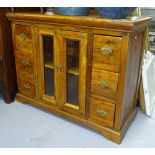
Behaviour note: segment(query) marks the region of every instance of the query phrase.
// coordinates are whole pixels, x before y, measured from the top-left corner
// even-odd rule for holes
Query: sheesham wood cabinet
[[[15,66],[14,54],[13,49],[12,36],[11,27],[11,23],[6,17],[6,13],[12,10],[8,7],[4,8],[6,7],[2,8],[0,8],[0,92],[4,99],[6,103],[9,103],[13,101],[17,91],[16,73]],[[14,8],[14,10],[15,12],[20,11],[29,11],[33,12],[40,11],[40,8]]]
[[[8,19],[12,21],[12,27],[14,46],[18,84],[19,90],[17,96],[17,100],[23,103],[29,103],[65,117],[101,132],[107,138],[117,143],[120,143],[126,131],[136,114],[137,91],[139,83],[139,77],[141,73],[141,66],[145,40],[145,35],[146,29],[151,19],[134,17],[129,19],[117,20],[113,20],[96,17],[76,17],[55,15],[51,16],[42,14],[14,13],[8,13],[7,15]]]

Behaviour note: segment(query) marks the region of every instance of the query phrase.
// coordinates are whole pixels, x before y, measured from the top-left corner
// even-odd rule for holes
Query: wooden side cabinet
[[[12,28],[14,44],[17,76],[19,91],[16,97],[21,102],[28,102],[47,110],[58,114],[87,126],[95,129],[100,132],[109,139],[117,143],[120,143],[128,127],[136,115],[136,109],[137,91],[139,83],[139,79],[141,68],[141,61],[143,54],[145,39],[145,32],[147,27],[150,22],[150,18],[134,18],[122,20],[113,20],[91,17],[87,17],[51,16],[40,14],[16,13],[8,13],[7,15],[8,19],[12,21]]]

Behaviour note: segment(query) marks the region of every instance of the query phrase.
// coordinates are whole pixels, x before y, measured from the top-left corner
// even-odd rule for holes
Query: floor
[[[15,102],[9,105],[4,103],[0,96],[0,147],[9,148],[7,147],[22,148],[20,147],[28,148],[26,147],[32,148],[36,147],[41,148],[47,147],[54,148],[63,147],[88,148],[106,148],[104,147],[112,148],[117,147],[115,148],[130,147],[155,147],[155,111],[151,118],[149,118],[143,113],[138,108],[138,113],[136,118],[129,128],[124,139],[120,145],[114,143],[106,139],[102,135],[95,131],[90,129],[58,116],[52,114],[27,104],[22,104],[15,101]]]

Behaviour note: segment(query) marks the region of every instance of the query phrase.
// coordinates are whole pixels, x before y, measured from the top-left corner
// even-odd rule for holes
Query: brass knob
[[[56,70],[58,73],[59,69],[59,65],[56,65]]]
[[[22,62],[21,62],[24,67],[30,67],[31,65],[28,60],[22,60]]]
[[[104,80],[103,80],[98,83],[101,88],[108,88],[109,86],[109,85],[108,81]]]
[[[108,47],[102,47],[100,50],[102,54],[106,55],[107,56],[112,55],[112,49]]]
[[[62,65],[61,64],[57,64],[56,66],[56,70],[57,72],[60,71],[61,73],[62,69]]]
[[[103,118],[107,117],[107,112],[101,109],[97,109],[96,112],[96,114],[99,116],[97,117]]]
[[[30,86],[27,82],[25,85],[24,83],[24,88],[27,90],[31,89],[30,88]]]

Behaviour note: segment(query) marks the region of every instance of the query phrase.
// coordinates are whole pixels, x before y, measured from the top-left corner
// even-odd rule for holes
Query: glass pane
[[[72,105],[77,105],[78,107],[79,97],[78,99],[79,95],[79,57],[80,49],[79,51],[80,42],[76,40],[71,40],[67,39],[66,42],[66,46],[67,62],[67,74],[66,72],[67,76],[67,103],[74,104]]]
[[[45,82],[45,94],[52,96],[54,96],[54,70],[52,69],[48,69],[50,68],[45,67],[44,72],[44,74],[45,78],[44,76]]]
[[[54,62],[53,64],[54,60],[53,62],[54,58],[53,60],[54,55],[53,52],[54,54],[53,41],[53,37],[51,36],[42,36],[43,44],[43,49],[44,65],[44,78],[45,82],[44,80],[45,88],[45,94],[52,96],[56,95],[54,93]]]

